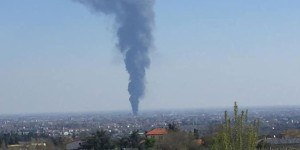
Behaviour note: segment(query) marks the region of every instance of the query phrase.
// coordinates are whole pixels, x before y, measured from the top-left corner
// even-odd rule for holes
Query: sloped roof
[[[149,131],[145,134],[149,136],[150,135],[163,135],[167,134],[167,130],[164,128],[156,128],[154,129]]]
[[[277,138],[273,138],[271,139],[266,139],[266,142],[272,144],[276,145],[277,144],[300,144],[300,138],[283,138],[281,139]]]

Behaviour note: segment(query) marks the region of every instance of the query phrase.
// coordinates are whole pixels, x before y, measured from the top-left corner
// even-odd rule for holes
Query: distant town
[[[137,116],[133,116],[130,112],[90,113],[66,113],[14,115],[0,115],[0,129],[1,149],[29,149],[29,147],[37,149],[102,149],[93,147],[88,141],[100,134],[105,134],[111,143],[106,149],[169,149],[163,146],[164,137],[168,134],[170,130],[192,135],[192,139],[197,147],[196,149],[211,149],[212,138],[220,128],[220,125],[224,124],[224,109],[197,109],[192,110],[147,111],[141,113]],[[258,130],[258,134],[256,142],[256,147],[263,142],[262,148],[276,148],[285,147],[300,148],[300,107],[272,107],[268,108],[248,108],[247,122],[250,123],[254,120],[259,120]],[[129,140],[132,134],[136,134],[136,144]],[[228,108],[228,116],[234,116],[233,108]],[[145,140],[150,138],[154,139],[153,141]]]

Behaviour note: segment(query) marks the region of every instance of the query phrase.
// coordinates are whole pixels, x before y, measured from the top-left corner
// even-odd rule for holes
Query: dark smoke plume
[[[133,115],[137,115],[138,111],[139,100],[143,97],[145,89],[145,72],[150,64],[150,60],[148,55],[150,48],[152,44],[152,27],[154,23],[154,15],[153,8],[154,0],[74,0],[91,8],[92,12],[97,13],[103,13],[107,15],[114,15],[117,26],[117,33],[118,41],[117,46],[120,51],[123,55],[125,64],[130,77],[129,78],[128,91],[130,95],[129,99],[131,103]]]

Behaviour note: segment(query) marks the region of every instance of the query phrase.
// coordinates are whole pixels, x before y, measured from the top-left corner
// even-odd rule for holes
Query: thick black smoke
[[[131,103],[133,115],[137,115],[138,111],[139,100],[143,97],[145,89],[145,72],[150,64],[150,60],[148,55],[152,42],[152,27],[154,23],[154,15],[153,8],[154,0],[74,0],[89,7],[95,13],[103,13],[109,15],[114,15],[118,27],[117,32],[118,41],[117,46],[123,55],[125,64],[130,77],[129,78],[128,91],[130,95],[129,99]]]

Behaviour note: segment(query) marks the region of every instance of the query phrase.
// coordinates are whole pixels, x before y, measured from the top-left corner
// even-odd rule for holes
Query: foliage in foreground
[[[185,131],[170,131],[164,138],[160,143],[157,143],[161,149],[168,150],[198,150],[203,148],[203,147],[195,142],[195,139],[193,134],[184,132]]]
[[[221,150],[219,149],[228,150],[254,150],[256,147],[256,142],[258,138],[258,129],[259,121],[255,121],[251,124],[252,123],[248,123],[248,110],[244,111],[243,111],[239,114],[237,103],[235,101],[234,106],[234,114],[233,118],[228,117],[228,113],[226,110],[224,113],[224,118],[225,118],[224,122],[221,127],[219,132],[216,135],[211,149],[214,150]]]

